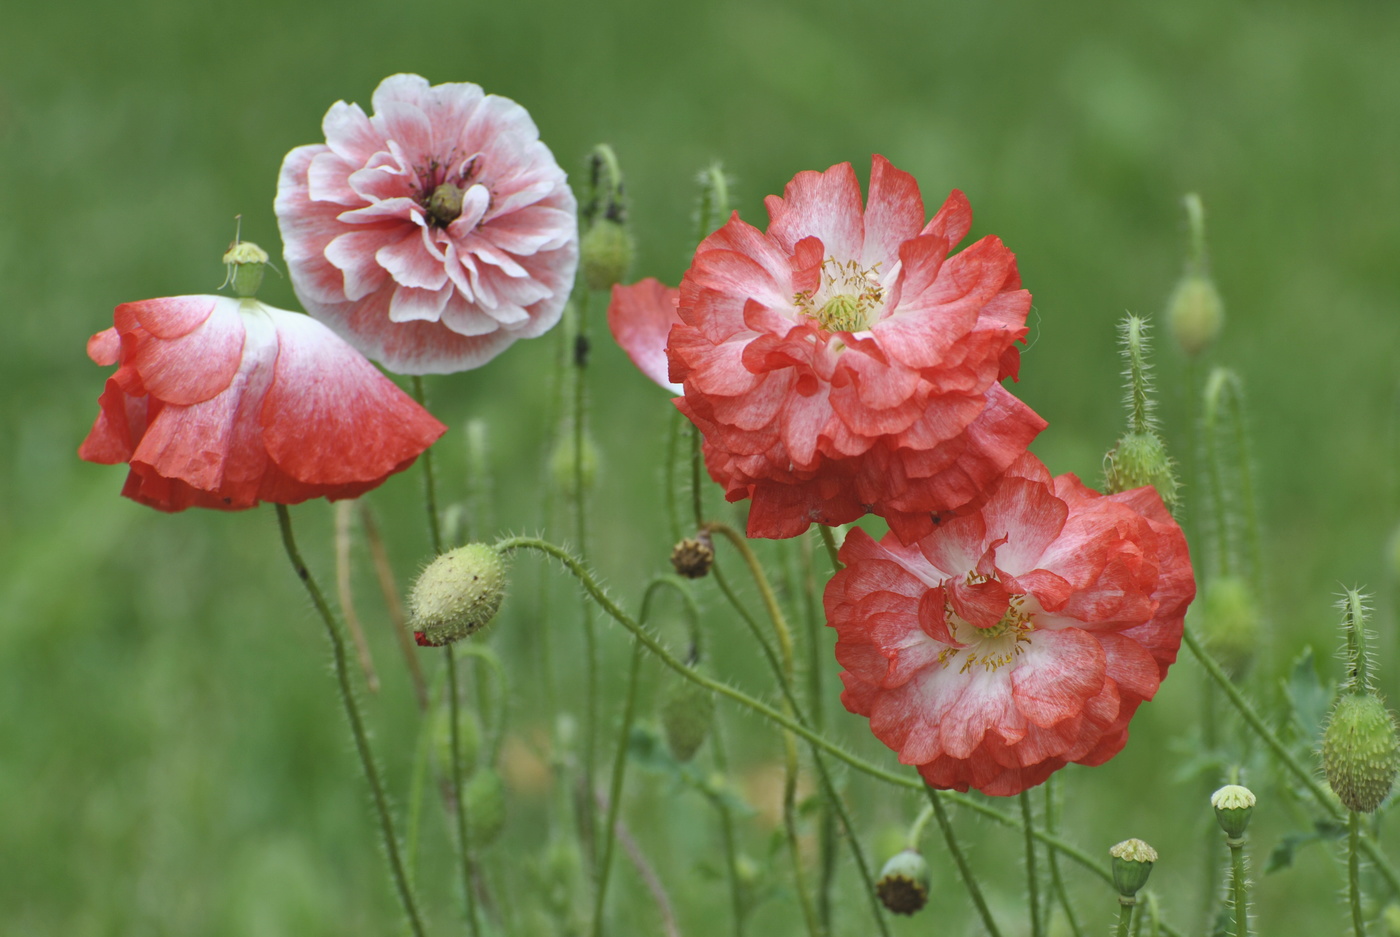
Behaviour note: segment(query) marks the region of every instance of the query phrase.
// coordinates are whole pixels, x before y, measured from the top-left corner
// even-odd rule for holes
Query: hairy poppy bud
[[[493,768],[483,767],[475,773],[463,787],[463,803],[474,843],[478,846],[488,846],[500,836],[506,822],[506,808],[504,784],[500,775]]]
[[[1393,717],[1379,696],[1369,693],[1344,693],[1338,700],[1324,732],[1321,751],[1324,773],[1331,788],[1348,809],[1363,813],[1373,813],[1389,793],[1400,766],[1400,746]]]
[[[1168,303],[1166,315],[1169,329],[1178,346],[1190,357],[1195,357],[1212,344],[1222,329],[1224,319],[1223,302],[1212,280],[1202,273],[1187,272],[1178,282]]]
[[[677,573],[690,579],[701,578],[708,574],[715,556],[710,534],[706,531],[701,531],[696,537],[683,539],[675,545],[671,554],[671,562]]]
[[[886,908],[897,914],[911,915],[922,909],[927,903],[930,891],[930,873],[928,865],[921,853],[913,849],[905,849],[895,855],[885,863],[875,886],[877,895]]]
[[[665,690],[660,709],[660,716],[668,747],[678,761],[685,762],[691,760],[708,736],[713,723],[715,706],[713,695],[706,688],[677,675],[672,675]]]
[[[437,646],[449,643],[478,631],[492,620],[498,611],[505,594],[506,568],[503,558],[494,548],[483,544],[470,544],[439,555],[420,575],[411,592],[412,625],[418,644],[426,646]]]
[[[1156,851],[1144,841],[1134,838],[1119,843],[1110,849],[1113,879],[1122,898],[1133,899],[1137,892],[1146,884],[1152,868],[1158,857]]]
[[[1244,834],[1248,826],[1256,800],[1255,796],[1249,789],[1239,785],[1226,785],[1215,792],[1211,797],[1210,802],[1215,812],[1218,823],[1229,838],[1239,840]]]
[[[1140,432],[1129,431],[1105,457],[1105,472],[1107,493],[1117,493],[1148,485],[1154,486],[1168,509],[1176,505],[1178,484],[1173,471],[1172,462],[1160,437],[1154,431]]]
[[[623,282],[631,265],[634,249],[632,238],[623,223],[603,216],[583,236],[580,243],[580,261],[586,284],[590,290],[609,290],[613,285]]]

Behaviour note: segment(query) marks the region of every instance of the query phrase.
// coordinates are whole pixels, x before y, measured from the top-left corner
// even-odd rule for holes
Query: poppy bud
[[[1254,657],[1260,640],[1260,620],[1258,604],[1248,583],[1242,577],[1226,575],[1211,579],[1205,586],[1199,613],[1202,631],[1209,647],[1227,672],[1236,677],[1243,675]]]
[[[586,284],[590,290],[608,290],[625,279],[632,262],[634,247],[632,238],[623,223],[604,216],[592,225],[583,236],[580,243],[580,262]]]
[[[715,707],[713,695],[705,688],[678,675],[672,675],[665,690],[660,709],[660,716],[668,747],[677,760],[683,762],[690,761],[707,738],[713,724]]]
[[[895,855],[885,863],[875,886],[877,895],[884,906],[896,914],[913,915],[927,904],[931,882],[928,864],[920,852],[912,849],[905,849]]]
[[[1400,765],[1400,746],[1393,717],[1377,694],[1367,693],[1344,693],[1337,701],[1324,731],[1321,751],[1324,774],[1331,788],[1348,809],[1363,813],[1373,813],[1389,793]]]
[[[1177,344],[1188,357],[1195,357],[1212,344],[1222,329],[1224,317],[1222,300],[1212,280],[1202,273],[1186,272],[1178,282],[1168,303],[1166,315],[1169,330]]]
[[[1217,820],[1222,829],[1230,839],[1239,840],[1244,834],[1248,826],[1256,800],[1255,796],[1249,789],[1239,785],[1226,785],[1213,794],[1210,801],[1216,815]]]
[[[477,543],[460,547],[438,556],[419,576],[410,595],[413,628],[417,642],[424,646],[438,646],[449,643],[478,631],[494,618],[504,597],[506,582],[506,567],[502,556],[492,547]]]
[[[677,573],[687,578],[696,579],[707,575],[713,563],[715,555],[710,534],[706,531],[701,531],[696,537],[683,539],[675,545],[671,554],[671,562]]]
[[[590,490],[596,481],[599,464],[599,451],[591,436],[584,434],[581,449],[576,449],[574,432],[567,428],[559,436],[550,458],[550,471],[556,486],[568,497],[576,497],[577,482],[581,480],[584,491]],[[575,456],[576,450],[582,453],[581,459]]]
[[[1117,493],[1148,485],[1154,486],[1169,510],[1176,505],[1178,484],[1172,468],[1172,462],[1160,437],[1154,431],[1143,432],[1129,431],[1105,457],[1106,486],[1108,493]]]
[[[474,846],[489,846],[500,836],[506,822],[506,808],[504,784],[500,775],[490,767],[483,767],[475,773],[463,787],[463,803],[471,832]]]
[[[1112,860],[1112,872],[1115,884],[1122,898],[1133,899],[1137,892],[1146,884],[1152,868],[1158,857],[1156,851],[1144,841],[1134,838],[1119,843],[1109,850]]]

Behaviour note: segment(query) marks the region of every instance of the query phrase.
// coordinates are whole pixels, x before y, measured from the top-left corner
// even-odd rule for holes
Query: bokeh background
[[[1265,633],[1249,687],[1270,706],[1299,651],[1315,646],[1325,677],[1337,674],[1334,593],[1356,583],[1375,591],[1384,688],[1394,697],[1395,447],[1400,225],[1400,8],[1379,2],[946,3],[734,2],[663,4],[633,0],[506,4],[247,1],[220,7],[163,0],[63,4],[24,1],[7,7],[0,45],[0,931],[18,934],[385,935],[400,926],[316,622],[278,548],[272,511],[163,516],[117,497],[124,472],[76,460],[105,375],[83,353],[119,301],[215,290],[237,213],[245,236],[280,254],[271,201],[282,154],[320,138],[320,116],[338,98],[365,104],[384,75],[413,70],[435,82],[474,81],[526,105],[563,166],[576,176],[594,142],[611,142],[626,169],[638,250],[634,273],[678,281],[693,243],[694,174],[718,158],[734,178],[735,207],[750,221],[796,171],[883,154],[918,178],[931,204],[955,186],[970,194],[977,236],[996,232],[1016,252],[1036,305],[1018,393],[1051,422],[1035,449],[1053,468],[1098,480],[1102,455],[1122,428],[1114,327],[1125,311],[1158,315],[1183,264],[1183,192],[1199,191],[1208,210],[1212,264],[1229,316],[1214,359],[1238,369],[1248,389],[1266,550]],[[1184,776],[1199,729],[1200,668],[1183,659],[1114,763],[1066,772],[1066,834],[1095,853],[1130,835],[1149,839],[1163,855],[1155,881],[1171,919],[1189,930],[1198,922],[1208,780]],[[485,421],[492,460],[490,531],[568,532],[544,495],[557,410],[557,341],[519,344],[487,368],[430,382],[434,410],[455,429],[439,446],[449,500],[463,490],[463,422]],[[511,672],[511,827],[487,858],[511,901],[527,906],[551,794],[541,752],[553,717],[542,709],[541,682],[557,678],[563,699],[577,698],[577,619],[571,588],[527,561],[493,638]],[[594,499],[594,561],[619,595],[632,602],[669,550],[657,479],[669,405],[606,338],[594,306],[593,428],[603,458]],[[688,934],[718,933],[724,899],[710,817],[702,800],[638,769],[625,815],[659,867]],[[1277,798],[1260,802],[1254,835],[1259,926],[1272,932],[1338,933],[1340,872],[1328,847],[1311,846],[1291,869],[1264,876],[1265,851],[1306,818]],[[417,722],[401,668],[382,629],[374,638],[384,686],[369,702],[391,783],[405,800]],[[1008,932],[1023,926],[1015,837],[960,819]],[[414,472],[373,494],[401,578],[408,579],[427,554]],[[770,811],[777,739],[759,724],[731,717],[735,784]],[[1191,467],[1194,402],[1182,357],[1164,339],[1158,356],[1163,420],[1175,452]],[[421,872],[440,934],[452,929],[455,907],[440,810],[430,809]],[[976,932],[948,862],[935,854],[935,907],[897,933]],[[765,674],[714,596],[707,597],[719,671],[761,690]],[[655,933],[655,916],[625,863],[615,875],[618,933]],[[869,846],[913,816],[918,802],[870,794],[857,805]],[[330,577],[330,508],[318,502],[293,510],[313,565]],[[745,821],[744,850],[785,882],[786,859],[769,853],[770,815]],[[1094,931],[1108,926],[1114,898],[1090,877],[1068,872]],[[867,757],[894,763],[832,692],[829,716]],[[610,725],[628,649],[619,630],[603,631]],[[800,933],[796,907],[781,889],[758,911],[765,933]],[[869,926],[843,853],[838,921],[846,934]],[[362,616],[380,623],[384,608],[361,565]],[[261,298],[295,309],[289,284],[271,275]],[[1196,522],[1190,476],[1184,518]],[[557,674],[541,670],[547,641]]]

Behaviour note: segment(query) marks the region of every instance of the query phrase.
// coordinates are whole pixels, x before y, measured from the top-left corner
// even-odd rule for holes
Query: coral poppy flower
[[[949,257],[971,226],[971,212],[964,194],[955,190],[928,224],[914,178],[875,155],[866,207],[850,163],[795,176],[782,196],[766,199],[771,222],[765,233],[734,217],[702,242],[681,285],[677,324],[669,336],[670,378],[685,385],[678,407],[704,432],[706,467],[731,501],[752,498],[748,535],[789,538],[815,522],[839,525],[872,511],[883,516],[907,543],[933,528],[933,515],[968,507],[1021,453],[1046,423],[997,382],[1016,375],[1031,295],[1021,288],[1013,253],[990,235]]]
[[[249,508],[263,501],[289,504],[320,496],[336,499],[358,496],[407,468],[446,428],[327,327],[304,315],[276,309],[250,299],[195,295],[126,303],[115,308],[115,326],[91,337],[88,355],[99,365],[119,364],[99,400],[101,411],[78,453],[85,460],[106,464],[128,463],[131,470],[122,493],[136,501],[169,512],[194,506],[231,510]]]
[[[667,340],[671,327],[680,322],[676,309],[680,290],[667,287],[652,277],[629,286],[614,285],[607,316],[611,333],[633,362],[648,378],[673,394],[680,395],[683,387],[668,380],[669,365],[666,353]]]
[[[327,143],[297,147],[283,161],[275,206],[293,286],[304,307],[368,356],[403,374],[447,373],[480,366],[517,339],[537,337],[557,323],[572,286],[578,259],[576,202],[564,176],[524,107],[468,83],[430,86],[421,76],[400,74],[383,80],[372,96],[374,116],[366,116],[358,105],[336,102],[322,121]]]
[[[1029,453],[1010,468],[977,511],[950,519],[912,546],[888,535],[878,543],[860,529],[852,530],[838,556],[847,565],[830,580],[823,598],[829,624],[838,630],[837,659],[844,667],[842,701],[850,712],[869,717],[872,732],[935,787],[1010,796],[1035,785],[1069,762],[1098,766],[1123,749],[1129,721],[1141,703],[1152,698],[1178,652],[1186,609],[1196,592],[1185,537],[1150,486],[1103,497],[1069,474],[1054,477]]]

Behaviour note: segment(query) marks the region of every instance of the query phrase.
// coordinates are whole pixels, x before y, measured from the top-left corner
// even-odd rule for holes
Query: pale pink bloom
[[[653,277],[628,286],[614,285],[608,312],[608,325],[615,339],[642,373],[661,387],[675,395],[683,394],[683,386],[668,380],[667,339],[672,326],[681,321],[677,313],[679,289],[667,287]]]
[[[851,531],[838,555],[844,566],[829,582],[823,598],[828,621],[839,633],[835,656],[844,667],[842,700],[849,711],[869,717],[872,732],[935,787],[1011,796],[1039,783],[1068,762],[1097,766],[1117,754],[1127,741],[1129,722],[1140,705],[1153,697],[1179,650],[1185,612],[1196,591],[1185,537],[1151,487],[1105,496],[1086,488],[1073,474],[1052,478],[1042,464],[1027,452],[997,481],[978,510],[950,519],[908,547],[889,534],[878,543],[859,529]]]
[[[467,82],[431,86],[420,76],[403,74],[387,77],[373,93],[373,117],[356,105],[336,102],[322,121],[327,143],[297,147],[283,161],[275,206],[294,289],[305,308],[370,357],[403,374],[447,373],[480,366],[517,339],[540,336],[558,321],[573,284],[578,259],[576,203],[567,181],[524,107]]]
[[[167,512],[195,506],[235,511],[266,501],[289,504],[316,497],[335,499],[359,496],[410,465],[446,428],[327,327],[305,315],[270,307],[251,299],[195,294],[121,304],[115,309],[114,326],[91,337],[87,353],[98,365],[119,365],[99,399],[100,413],[78,452],[85,461],[130,465],[124,496]]]

